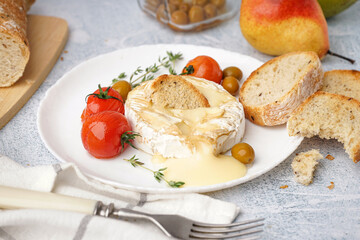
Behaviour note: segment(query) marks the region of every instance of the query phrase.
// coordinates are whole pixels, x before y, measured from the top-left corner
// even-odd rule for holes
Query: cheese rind
[[[210,104],[210,108],[187,109],[167,109],[153,105],[150,99],[152,81],[147,81],[130,92],[125,105],[125,114],[134,131],[139,133],[142,137],[137,137],[134,142],[135,146],[144,151],[154,155],[155,154],[168,158],[183,158],[191,156],[195,151],[195,144],[199,139],[204,140],[210,143],[214,150],[214,154],[217,154],[228,151],[232,146],[240,141],[244,134],[245,128],[245,121],[243,108],[241,104],[218,84],[212,82],[207,80],[188,76],[184,76],[183,78],[193,84],[208,100]]]

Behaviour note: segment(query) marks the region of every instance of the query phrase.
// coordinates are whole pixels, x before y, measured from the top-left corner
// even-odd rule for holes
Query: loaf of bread
[[[290,136],[300,135],[306,137],[318,136],[327,139],[336,139],[344,144],[344,148],[350,157],[354,162],[360,161],[360,102],[355,99],[336,94],[319,91],[311,96],[294,111],[287,123],[287,129]]]
[[[163,107],[169,108],[182,109],[193,109],[203,107],[210,107],[209,103],[206,97],[196,88],[189,82],[184,79],[180,76],[172,75],[161,75],[152,83],[151,88],[151,93],[150,97],[153,104]]]
[[[26,36],[27,20],[26,15],[27,11],[34,0],[0,0],[0,87],[5,87],[10,86],[13,84],[22,76],[29,58],[30,54],[29,44]]]
[[[239,94],[239,99],[244,107],[246,118],[259,125],[265,125],[270,126],[284,124],[288,119],[291,113],[308,97],[318,90],[322,86],[323,72],[320,60],[315,52],[293,52],[275,58],[267,62],[251,74],[241,87]]]
[[[315,168],[318,163],[318,161],[324,158],[317,149],[312,149],[312,150],[305,152],[298,153],[295,158],[294,158],[292,163],[291,166],[293,170],[295,181],[304,185],[309,185],[311,182],[312,184]]]
[[[359,101],[360,101],[360,72],[355,70],[333,70],[331,71],[325,72],[324,77],[324,82],[322,88],[319,90],[323,91],[342,95],[353,98]]]

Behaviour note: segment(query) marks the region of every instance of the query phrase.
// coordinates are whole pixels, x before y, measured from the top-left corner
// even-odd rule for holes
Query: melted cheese
[[[184,78],[190,82],[209,100],[210,108],[184,109],[172,109],[154,106],[147,96],[151,85],[151,81],[145,83],[130,92],[125,107],[125,112],[133,130],[142,134],[134,142],[137,147],[153,155],[153,163],[161,167],[168,167],[164,173],[167,180],[186,182],[185,186],[198,186],[215,184],[225,182],[243,177],[246,173],[246,166],[230,156],[219,154],[228,150],[242,139],[245,128],[245,120],[242,105],[219,85],[206,80],[189,77]]]
[[[165,158],[160,155],[154,155],[152,159],[153,163],[161,164],[168,169],[164,172],[166,180],[181,181],[185,182],[185,187],[192,186],[199,186],[210,185],[229,181],[243,177],[246,173],[246,166],[231,156],[223,155],[214,156],[212,145],[204,141],[199,141],[197,144],[195,153],[191,156],[186,158]]]

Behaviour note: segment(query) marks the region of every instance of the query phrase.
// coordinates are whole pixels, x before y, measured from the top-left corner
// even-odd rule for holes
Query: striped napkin
[[[231,223],[239,213],[239,209],[236,205],[218,200],[199,194],[173,194],[169,195],[141,193],[115,188],[84,176],[75,165],[68,163],[31,167],[25,167],[4,156],[0,156],[0,185],[10,186],[55,193],[102,201],[107,204],[113,202],[117,208],[129,208],[150,213],[169,214],[178,214],[199,221],[214,223]],[[146,221],[128,221],[111,219],[71,212],[49,210],[24,209],[20,210],[0,210],[0,239],[11,240],[71,239],[76,240],[95,239],[168,239],[157,227]]]

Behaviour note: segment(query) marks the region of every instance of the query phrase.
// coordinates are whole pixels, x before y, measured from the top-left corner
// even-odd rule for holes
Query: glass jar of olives
[[[238,13],[239,9],[240,1],[236,0],[138,0],[138,4],[143,11],[155,17],[158,21],[167,25],[172,29],[178,31],[200,31],[217,25],[224,21],[229,19]]]

